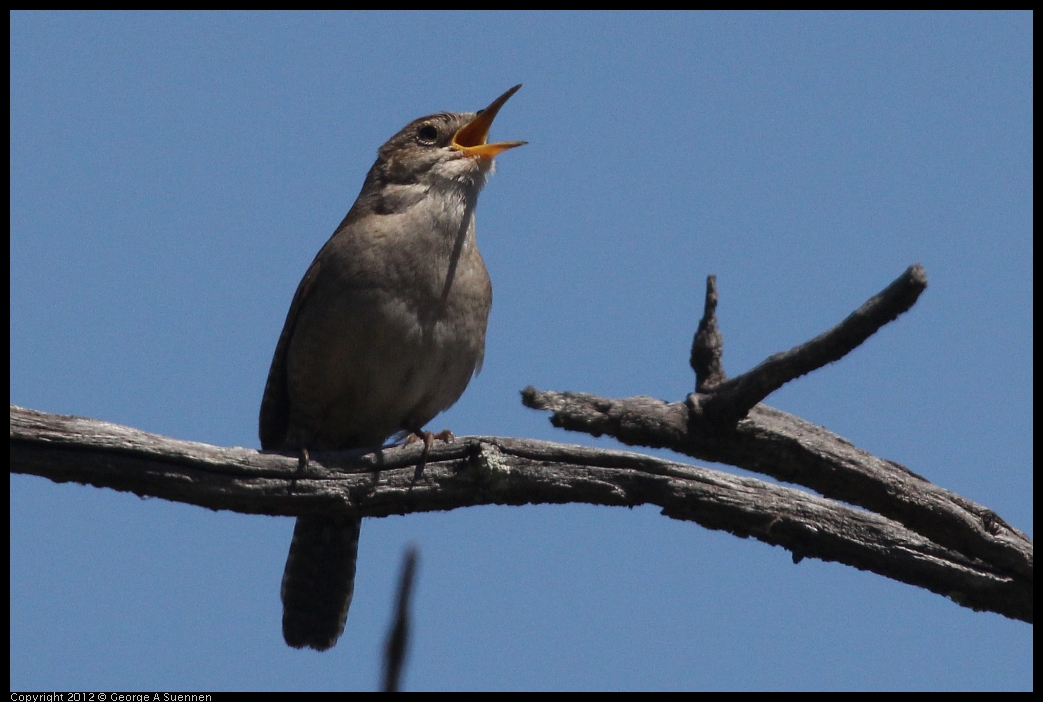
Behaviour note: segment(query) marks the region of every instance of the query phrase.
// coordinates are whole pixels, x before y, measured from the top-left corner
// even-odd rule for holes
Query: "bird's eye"
[[[417,132],[417,137],[420,142],[426,144],[431,144],[435,143],[438,137],[438,130],[432,125],[428,124],[419,128]]]

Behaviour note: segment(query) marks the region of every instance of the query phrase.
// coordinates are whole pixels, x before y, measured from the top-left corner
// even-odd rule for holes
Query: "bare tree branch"
[[[842,357],[913,305],[927,284],[924,269],[917,264],[831,330],[800,346],[771,357],[747,373],[726,381],[722,366],[723,338],[717,325],[715,277],[707,280],[704,315],[692,345],[691,362],[699,390],[684,402],[668,403],[648,397],[613,399],[582,393],[543,392],[530,387],[521,392],[526,407],[550,410],[553,425],[598,436],[608,434],[627,444],[666,448],[704,460],[729,464],[813,489],[825,497],[756,480],[636,454],[530,440],[495,437],[467,437],[451,443],[419,444],[359,451],[313,453],[310,459],[175,440],[96,420],[47,414],[11,406],[11,471],[245,513],[284,515],[353,513],[373,517],[491,504],[583,503],[614,506],[659,505],[663,514],[789,549],[795,563],[807,557],[843,563],[941,594],[964,606],[1033,622],[1033,549],[1031,540],[990,510],[935,485],[897,463],[877,458],[821,427],[758,402],[782,384]]]
[[[997,612],[1013,618],[1032,622],[1031,574],[1026,578],[995,563],[946,548],[889,519],[789,488],[638,454],[537,441],[494,437],[470,437],[432,445],[422,477],[413,481],[424,448],[417,444],[365,452],[312,453],[305,475],[299,475],[297,457],[176,440],[97,420],[49,414],[11,406],[11,472],[38,475],[59,482],[72,481],[218,509],[269,515],[327,514],[355,510],[367,517],[451,509],[483,504],[583,503],[614,506],[659,505],[665,515],[788,548],[797,560],[813,558],[844,563],[942,594],[969,608]]]
[[[646,396],[614,400],[584,393],[542,392],[530,387],[522,393],[525,406],[552,411],[552,425],[597,436],[610,435],[629,445],[667,448],[703,460],[729,464],[813,489],[826,496],[869,509],[898,522],[940,544],[996,564],[1015,573],[1032,578],[1032,544],[1028,537],[1002,520],[996,513],[935,485],[897,463],[877,458],[821,427],[765,405],[758,405],[734,428],[690,422],[689,411],[684,403],[667,403]]]

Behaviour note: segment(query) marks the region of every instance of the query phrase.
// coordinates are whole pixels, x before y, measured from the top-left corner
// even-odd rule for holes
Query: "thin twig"
[[[393,623],[389,631],[385,646],[384,685],[383,692],[399,692],[408,647],[410,631],[410,603],[415,577],[418,555],[418,550],[415,545],[411,545],[404,555],[400,577]]]
[[[690,364],[696,375],[696,391],[700,393],[711,392],[727,379],[722,365],[723,345],[723,337],[717,325],[716,309],[718,300],[715,275],[707,276],[704,304],[704,313],[693,340],[690,357]]]

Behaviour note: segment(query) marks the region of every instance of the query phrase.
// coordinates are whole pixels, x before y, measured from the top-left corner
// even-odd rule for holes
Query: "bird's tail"
[[[309,647],[322,651],[335,645],[343,631],[353,592],[361,518],[351,517],[301,516],[297,520],[282,580],[281,595],[283,606],[283,632],[286,643],[295,648]]]

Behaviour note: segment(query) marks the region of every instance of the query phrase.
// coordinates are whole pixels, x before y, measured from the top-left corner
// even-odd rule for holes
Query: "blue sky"
[[[835,324],[914,262],[923,262],[931,282],[916,308],[846,358],[773,394],[768,404],[803,417],[981,504],[1032,535],[1032,14],[199,14],[13,13],[11,17],[11,402],[41,410],[94,417],[182,439],[257,448],[257,412],[271,356],[294,289],[314,255],[350,207],[380,144],[415,117],[442,110],[477,110],[516,82],[525,84],[498,117],[492,138],[531,142],[502,155],[478,207],[478,239],[495,286],[485,365],[457,405],[431,423],[434,430],[527,437],[618,448],[615,441],[562,432],[518,401],[523,386],[680,400],[694,387],[687,361],[707,273],[717,273],[726,370],[732,375]],[[655,508],[615,509],[581,505],[477,508],[364,522],[354,600],[343,639],[330,653],[292,651],[281,641],[279,585],[293,520],[226,513],[24,476],[11,477],[11,687],[18,690],[374,689],[401,556],[411,541],[421,549],[413,644],[404,684],[412,689],[1032,689],[1032,629],[1026,624],[962,608],[939,596],[838,564],[807,560],[794,567],[788,551],[664,518]]]

